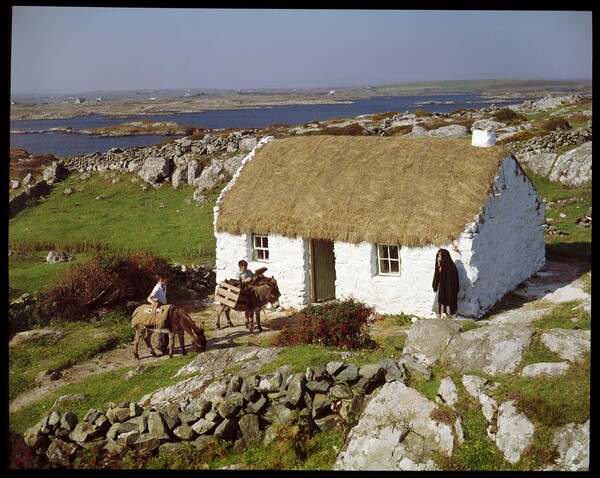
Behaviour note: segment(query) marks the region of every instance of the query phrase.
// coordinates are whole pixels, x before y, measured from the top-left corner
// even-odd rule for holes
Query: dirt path
[[[113,350],[100,354],[87,362],[75,365],[57,374],[39,375],[38,380],[39,386],[15,398],[9,405],[9,413],[13,413],[23,407],[42,399],[59,388],[69,384],[78,382],[88,377],[117,369],[146,365],[169,359],[167,354],[152,357],[149,350],[144,343],[140,343],[139,348],[140,361],[135,360],[133,353],[134,347],[133,342],[129,344],[123,344]],[[227,323],[222,316],[220,330],[214,329],[217,311],[216,306],[210,306],[203,310],[200,320],[193,312],[191,316],[198,322],[205,321],[207,341],[207,350],[243,345],[257,345],[272,337],[293,319],[291,313],[272,311],[263,311],[262,318],[263,333],[251,335],[245,327],[243,313],[233,311],[231,317],[235,327],[223,326]],[[191,345],[191,338],[185,335],[186,353],[195,353]],[[160,354],[157,345],[157,337],[155,333],[151,340],[157,354]],[[26,338],[18,333],[14,338],[12,344],[19,342]],[[176,338],[174,356],[181,353],[178,342]],[[38,331],[35,335],[45,331]]]
[[[583,292],[583,281],[579,278],[585,270],[580,266],[565,263],[549,261],[544,268],[516,289],[513,294],[521,299],[504,308],[501,300],[497,305],[497,310],[489,314],[489,320],[502,321],[507,314],[518,314],[524,318],[539,316],[539,311],[557,303],[586,298],[590,295]],[[168,359],[168,355],[152,357],[145,344],[139,344],[140,361],[135,360],[133,353],[133,342],[102,354],[85,363],[79,364],[63,371],[60,377],[40,376],[40,385],[16,398],[8,405],[10,413],[41,399],[62,386],[80,381],[93,375],[123,368],[149,364]],[[225,327],[219,330],[213,329],[216,321],[217,308],[209,297],[204,304],[206,308],[199,314],[190,313],[197,322],[204,321],[208,340],[207,350],[244,345],[258,345],[265,343],[294,319],[294,314],[290,312],[264,311],[262,323],[263,333],[250,335],[244,325],[243,313],[234,311],[231,316],[235,327]],[[186,351],[194,354],[189,337],[186,337]],[[375,326],[372,335],[375,339],[378,333]],[[177,345],[174,354],[182,353]],[[156,344],[157,337],[153,337],[153,344]],[[397,332],[405,334],[405,329]],[[222,317],[222,326],[226,323]]]

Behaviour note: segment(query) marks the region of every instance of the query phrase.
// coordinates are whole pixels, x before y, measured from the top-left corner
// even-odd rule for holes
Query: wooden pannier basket
[[[249,295],[250,291],[246,288],[242,289],[241,288],[223,281],[219,285],[215,294],[215,300],[224,305],[228,306],[237,311],[246,311],[249,301]]]

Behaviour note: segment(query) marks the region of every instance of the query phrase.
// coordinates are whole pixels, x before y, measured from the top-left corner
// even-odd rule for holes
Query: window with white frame
[[[400,246],[396,245],[382,244],[377,244],[377,253],[378,273],[381,275],[387,275],[400,276]]]
[[[253,235],[253,259],[256,261],[269,262],[269,254],[268,235]]]

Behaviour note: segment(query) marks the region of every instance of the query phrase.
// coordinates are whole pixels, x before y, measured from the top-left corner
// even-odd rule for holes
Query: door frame
[[[310,274],[310,299],[311,303],[316,303],[322,301],[330,300],[335,298],[335,266],[333,272],[334,276],[333,293],[333,297],[322,299],[318,298],[317,289],[317,273],[315,261],[315,239],[309,239],[309,252]],[[327,242],[331,243],[333,251],[333,241],[322,240],[323,242]]]

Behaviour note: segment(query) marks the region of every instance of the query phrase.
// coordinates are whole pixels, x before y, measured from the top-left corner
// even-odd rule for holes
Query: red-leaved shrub
[[[85,319],[98,309],[118,305],[130,300],[135,299],[151,290],[157,272],[167,270],[167,263],[162,259],[150,253],[136,253],[125,255],[118,253],[101,253],[86,263],[73,265],[67,269],[54,286],[37,294],[34,316],[41,325],[56,319],[75,321]]]
[[[273,346],[288,346],[312,344],[327,346],[332,346],[349,349],[374,348],[378,346],[371,338],[369,334],[369,328],[374,319],[374,309],[352,298],[341,301],[337,300],[320,305],[310,305],[301,310],[294,324],[280,332],[273,340]]]

